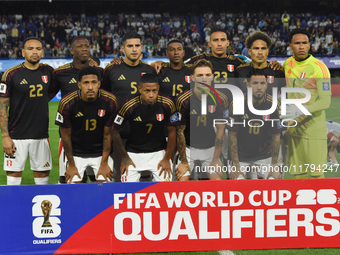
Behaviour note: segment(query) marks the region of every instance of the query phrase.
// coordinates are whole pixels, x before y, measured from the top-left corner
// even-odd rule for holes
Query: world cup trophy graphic
[[[50,224],[49,219],[52,207],[52,203],[48,200],[43,200],[41,204],[42,212],[44,216],[44,221],[42,227],[52,227],[51,222]]]

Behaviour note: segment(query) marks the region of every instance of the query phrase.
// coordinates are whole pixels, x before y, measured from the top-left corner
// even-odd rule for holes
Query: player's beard
[[[27,59],[27,62],[33,65],[34,65],[40,62],[40,58],[39,58],[35,60],[29,59]]]

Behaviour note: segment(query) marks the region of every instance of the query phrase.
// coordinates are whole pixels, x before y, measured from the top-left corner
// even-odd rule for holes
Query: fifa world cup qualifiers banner
[[[0,254],[55,254],[159,252],[205,250],[273,249],[278,248],[293,248],[340,247],[340,179],[310,179],[308,180],[257,180],[235,181],[203,181],[152,183],[121,183],[31,186],[2,186],[0,194]]]

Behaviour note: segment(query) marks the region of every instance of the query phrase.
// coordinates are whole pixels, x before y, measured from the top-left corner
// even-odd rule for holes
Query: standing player
[[[192,71],[191,66],[184,63],[183,60],[185,53],[183,43],[178,39],[173,39],[168,42],[166,54],[170,61],[169,63],[162,63],[162,67],[158,75],[159,79],[160,89],[160,94],[168,96],[174,101],[178,94],[190,89],[190,83]]]
[[[49,180],[49,173],[52,167],[51,153],[48,138],[48,127],[49,123],[48,112],[48,91],[52,78],[53,68],[40,62],[43,55],[43,48],[41,39],[30,37],[23,40],[23,45],[22,54],[25,58],[25,62],[7,70],[2,77],[0,88],[0,124],[3,141],[3,149],[5,153],[4,164],[4,170],[7,171],[7,185],[20,185],[27,156],[29,153],[31,168],[33,171],[34,179],[36,184],[48,184]],[[9,116],[6,114],[9,106]]]
[[[237,83],[244,93],[248,92],[247,91],[247,76],[255,69],[261,69],[267,77],[268,87],[266,93],[272,96],[272,88],[274,87],[278,88],[278,94],[281,88],[286,86],[285,81],[285,77],[284,72],[282,66],[280,69],[276,70],[273,69],[267,59],[272,42],[269,36],[263,32],[259,31],[256,31],[246,38],[246,46],[252,61],[243,65],[239,66],[236,70],[236,77],[239,78]]]
[[[99,70],[102,75],[103,69],[99,67],[98,68],[98,64],[90,58],[90,44],[86,37],[78,36],[73,39],[71,43],[71,53],[73,56],[73,61],[62,66],[56,69],[53,74],[54,78],[54,83],[51,89],[51,94],[48,96],[51,100],[60,89],[61,93],[61,97],[63,97],[67,94],[74,91],[78,90],[78,74],[81,69],[85,67],[92,66],[96,66]],[[66,183],[65,178],[65,164],[66,156],[63,149],[62,140],[60,139],[58,154],[59,158],[59,183]],[[95,181],[95,177],[89,173],[91,181]]]
[[[285,75],[283,69],[280,65],[276,64],[279,69],[273,69],[271,65],[267,60],[267,59],[272,41],[268,35],[260,31],[256,31],[246,38],[246,46],[252,61],[243,65],[239,66],[236,71],[237,82],[236,80],[235,82],[245,94],[247,91],[247,76],[255,70],[262,70],[267,78],[267,84],[268,84],[266,93],[273,96],[272,88],[277,88],[277,93],[281,93],[281,88],[286,86]],[[284,146],[284,140],[282,134],[280,141],[281,145],[279,155],[278,164],[283,165],[285,156],[286,146]],[[258,175],[255,172],[253,177],[250,177],[251,173],[247,173],[247,178],[254,178]]]
[[[179,180],[189,180],[190,173],[194,168],[194,164],[199,161],[202,165],[201,172],[208,172],[210,180],[220,180],[222,176],[221,172],[217,171],[219,166],[221,170],[221,164],[219,159],[222,149],[224,137],[224,132],[225,124],[216,124],[217,130],[215,134],[214,123],[214,119],[222,119],[223,115],[223,111],[228,105],[228,100],[224,94],[215,90],[210,86],[214,76],[212,72],[213,70],[211,62],[202,59],[194,64],[193,69],[192,80],[195,84],[194,88],[186,91],[179,95],[176,101],[176,106],[178,113],[179,124],[177,127],[177,146],[179,153],[180,163],[176,170],[176,178]],[[202,114],[202,97],[208,95],[207,100],[208,110],[206,114]]]
[[[127,99],[137,95],[139,95],[138,85],[143,74],[150,73],[154,73],[154,69],[150,66],[140,60],[142,52],[143,46],[141,42],[141,37],[136,31],[130,31],[123,36],[121,49],[125,56],[120,64],[111,63],[106,66],[103,77],[103,86],[113,93],[117,97],[119,108],[123,105]],[[114,147],[115,181],[120,181],[120,171],[119,173],[121,157],[114,143]],[[129,123],[119,132],[124,142],[130,131]]]
[[[113,166],[112,159],[109,157],[111,148],[111,129],[115,112],[116,112],[117,101],[114,95],[104,90],[100,90],[100,71],[93,67],[85,67],[79,71],[78,85],[79,89],[66,95],[60,102],[55,123],[60,126],[60,130],[64,148],[67,159],[66,181],[70,183],[79,183],[83,178],[84,173],[87,167],[91,167],[96,175],[97,182],[101,182],[105,181],[110,182],[112,178],[112,171],[109,165]]]
[[[281,174],[277,166],[275,171],[269,171],[269,169],[273,170],[277,163],[278,156],[280,145],[280,133],[285,130],[279,121],[266,121],[271,120],[279,119],[279,100],[275,111],[272,114],[260,116],[253,113],[247,106],[248,95],[246,94],[244,101],[245,108],[244,115],[233,115],[234,100],[231,102],[229,110],[228,130],[229,148],[233,165],[230,175],[230,179],[243,179],[246,172],[255,171],[263,178],[267,178],[271,176],[274,178],[280,178]],[[264,70],[259,69],[255,70],[248,75],[247,86],[252,88],[252,101],[253,105],[256,110],[267,110],[271,109],[273,103],[272,96],[266,93],[268,84],[266,75]],[[270,141],[269,137],[271,137],[271,143]]]
[[[141,95],[134,97],[126,102],[120,109],[114,121],[113,140],[123,156],[121,170],[123,182],[138,182],[143,171],[151,171],[154,181],[170,181],[172,176],[171,163],[171,154],[174,148],[176,139],[176,129],[170,121],[170,117],[175,111],[175,106],[170,98],[158,95],[159,87],[157,75],[152,74],[144,74],[141,78],[138,88]],[[131,131],[126,142],[126,150],[125,152],[118,130],[126,123],[130,123]],[[166,139],[164,132],[166,126],[168,129],[168,143]]]
[[[284,63],[284,69],[288,82],[287,87],[301,88],[309,91],[311,95],[310,100],[304,105],[311,115],[305,115],[294,105],[288,106],[285,118],[294,119],[299,123],[294,127],[288,128],[286,133],[288,144],[288,159],[291,171],[295,178],[308,178],[308,172],[311,178],[323,178],[324,174],[322,170],[323,164],[326,164],[327,158],[327,131],[325,111],[330,106],[331,100],[331,90],[330,73],[326,65],[309,54],[310,47],[309,34],[305,29],[293,29],[289,35],[290,47],[293,52],[293,56],[287,59]],[[297,99],[306,97],[304,93],[288,93],[288,99]]]

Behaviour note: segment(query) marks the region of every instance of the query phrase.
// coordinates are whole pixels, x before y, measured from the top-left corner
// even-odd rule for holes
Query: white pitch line
[[[221,255],[236,255],[230,250],[222,250],[217,252],[220,254]]]

